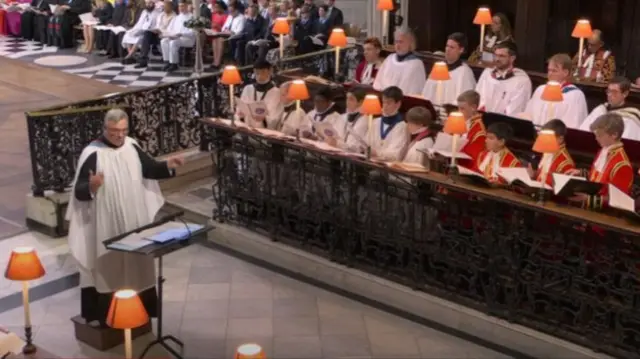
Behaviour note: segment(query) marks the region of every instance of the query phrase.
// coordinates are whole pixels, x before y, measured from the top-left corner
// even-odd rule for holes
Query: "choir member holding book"
[[[494,123],[488,127],[486,137],[486,149],[477,157],[475,165],[475,170],[483,174],[486,179],[490,182],[500,184],[505,184],[506,182],[498,176],[498,170],[501,168],[521,167],[521,164],[517,157],[507,148],[506,144],[512,135],[512,128],[508,125],[504,123]]]
[[[363,153],[366,149],[366,142],[363,142],[367,132],[367,119],[359,111],[366,94],[363,88],[353,87],[347,91],[346,100],[346,112],[342,115],[344,124],[343,137],[331,139],[327,143],[351,152]]]
[[[567,149],[565,143],[565,139],[567,128],[565,124],[560,119],[553,119],[545,124],[542,129],[545,130],[550,130],[554,132],[560,149],[556,153],[550,154],[544,153],[537,170],[534,170],[531,164],[528,163],[527,170],[532,179],[538,182],[543,182],[542,176],[546,173],[546,177],[545,181],[548,186],[553,186],[553,173],[567,174],[572,173],[575,168],[575,163]]]
[[[371,156],[386,161],[397,161],[401,160],[400,156],[408,140],[406,130],[406,124],[403,120],[402,114],[399,112],[404,95],[400,88],[393,86],[385,89],[382,93],[382,116],[374,120],[367,133],[366,140],[371,148]]]
[[[400,157],[403,162],[408,163],[423,164],[424,160],[425,152],[433,146],[437,132],[433,130],[434,121],[431,112],[424,107],[418,106],[410,109],[406,114],[406,128],[409,139]]]
[[[485,150],[486,136],[486,131],[482,117],[482,114],[478,111],[478,107],[480,100],[480,96],[475,90],[468,90],[459,95],[457,99],[459,110],[463,115],[467,123],[467,130],[466,137],[467,143],[461,148],[461,152],[465,153],[471,157],[470,162],[465,162],[465,160],[460,160],[459,164],[469,166],[475,162],[480,154]]]
[[[236,113],[238,120],[246,122],[252,126],[274,129],[280,120],[283,109],[281,99],[280,91],[273,81],[272,76],[272,65],[266,61],[260,61],[255,63],[253,67],[255,78],[255,82],[251,84],[244,86],[240,99],[243,104],[259,104],[259,107],[266,109],[266,113],[245,113],[246,109],[244,106],[238,106]]]
[[[296,136],[306,119],[305,111],[297,108],[295,100],[291,100],[288,95],[289,89],[291,86],[291,82],[286,82],[280,86],[280,98],[283,106],[283,110],[278,120],[273,127],[274,130],[280,131],[285,134],[291,136]]]

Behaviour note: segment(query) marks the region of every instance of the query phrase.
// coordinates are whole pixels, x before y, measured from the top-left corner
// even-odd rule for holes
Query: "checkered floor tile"
[[[47,54],[48,55],[57,51],[57,47],[46,47],[39,43],[34,41],[28,41],[17,38],[0,36],[0,56],[15,58],[32,55],[36,55],[39,53]]]

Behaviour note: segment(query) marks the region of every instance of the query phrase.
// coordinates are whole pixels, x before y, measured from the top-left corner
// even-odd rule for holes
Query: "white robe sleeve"
[[[391,57],[394,55],[390,55],[392,56],[389,56],[384,60],[377,73],[375,80],[373,84],[373,88],[378,91],[381,91],[388,87],[385,80],[386,76],[387,69],[390,65],[391,61]]]
[[[274,129],[277,123],[282,116],[284,111],[284,107],[281,101],[281,96],[279,88],[273,86],[267,93],[264,99],[265,104],[267,108],[268,115],[266,116],[266,120],[268,128]]]
[[[403,91],[405,95],[420,95],[427,79],[426,78],[426,73],[424,63],[420,60],[410,60],[411,65],[406,73],[404,77],[405,83],[399,86]]]
[[[556,116],[562,120],[568,128],[578,129],[588,115],[588,111],[584,94],[581,90],[573,90],[566,94],[562,105],[563,111],[561,112],[557,111]]]
[[[604,105],[599,105],[592,111],[582,123],[579,128],[580,130],[588,132],[591,132],[590,127],[593,122],[600,116],[606,113],[606,109]]]
[[[530,98],[532,94],[532,85],[530,80],[527,75],[526,79],[525,76],[517,82],[516,88],[509,92],[508,95],[509,96],[508,103],[505,110],[505,114],[509,116],[513,116],[518,114],[524,111]]]

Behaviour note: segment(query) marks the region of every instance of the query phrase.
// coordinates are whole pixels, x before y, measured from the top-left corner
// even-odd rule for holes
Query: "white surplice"
[[[426,137],[422,139],[409,144],[409,147],[402,161],[408,163],[423,164],[424,156],[427,156],[423,153],[434,146],[434,139],[430,137]]]
[[[159,14],[157,11],[153,11],[143,10],[138,20],[134,26],[130,29],[126,31],[123,37],[122,42],[122,46],[131,45],[137,45],[142,40],[144,32],[153,28],[157,18]]]
[[[573,84],[563,85],[563,101],[551,103],[542,100],[542,94],[546,85],[540,85],[536,90],[526,106],[525,112],[523,117],[531,121],[537,126],[542,126],[551,119],[561,119],[568,128],[579,129],[582,123],[588,115],[588,111],[585,97],[582,91]]]
[[[532,86],[530,78],[526,72],[517,68],[502,74],[495,70],[487,68],[483,72],[476,86],[476,90],[480,95],[480,108],[484,108],[485,111],[513,116],[524,112],[527,104],[532,94]]]
[[[368,129],[368,117],[360,114],[356,114],[357,118],[353,122],[349,122],[348,119],[349,113],[342,114],[345,127],[343,132],[344,136],[342,140],[338,142],[338,147],[351,152],[363,153],[366,149],[366,143],[362,143],[360,140],[366,141],[366,136]]]
[[[336,112],[333,105],[320,115],[315,108],[306,114],[306,118],[303,125],[303,131],[309,131],[314,132],[313,128],[316,124],[321,122],[330,124],[334,128],[336,132],[336,136],[340,138],[344,138],[345,125],[344,120],[340,113]]]
[[[442,105],[449,104],[456,105],[458,96],[463,92],[474,89],[476,85],[475,77],[472,70],[466,63],[463,63],[454,69],[449,71],[450,75],[450,80],[441,82],[440,87],[440,96],[438,96],[438,81],[427,79],[421,92],[422,96],[429,100],[435,105]]]
[[[409,54],[402,61],[398,61],[397,54],[390,54],[384,61],[379,69],[373,84],[374,89],[380,91],[392,86],[397,86],[403,91],[404,95],[420,95],[424,86],[426,79],[425,67],[423,61],[413,54]]]
[[[279,120],[275,125],[273,129],[281,132],[287,135],[292,136],[296,136],[298,130],[300,130],[311,127],[311,125],[306,123],[307,119],[306,114],[302,109],[297,110],[295,109],[289,112],[283,112]]]
[[[409,139],[406,128],[406,123],[403,121],[395,124],[391,129],[386,125],[382,123],[382,118],[375,118],[373,121],[372,128],[367,132],[365,140],[376,154],[378,158],[387,161],[400,161],[404,149]],[[383,130],[389,131],[384,139],[382,136]]]
[[[580,130],[591,132],[590,127],[593,122],[599,117],[607,113],[616,113],[623,117],[624,124],[624,130],[622,138],[638,141],[640,141],[640,110],[634,107],[629,107],[623,106],[612,110],[608,104],[603,104],[596,107],[585,120],[580,127]]]
[[[70,224],[68,238],[70,250],[79,267],[81,287],[95,287],[99,293],[108,293],[125,288],[133,289],[139,292],[155,286],[155,269],[153,257],[107,250],[102,242],[110,238],[151,223],[164,202],[159,185],[157,181],[144,179],[142,175],[142,165],[133,139],[127,137],[124,145],[118,148],[112,148],[99,141],[94,142],[85,148],[81,154],[74,184],[82,166],[89,156],[95,153],[97,157],[96,172],[104,174],[104,183],[99,189],[92,200],[87,202],[80,201],[71,195],[66,217]]]
[[[281,96],[280,89],[275,85],[265,92],[256,91],[254,84],[245,85],[240,97],[240,98],[244,103],[248,104],[263,101],[267,109],[267,114],[266,118],[267,128],[271,129],[275,129],[282,116],[284,108],[281,102]]]

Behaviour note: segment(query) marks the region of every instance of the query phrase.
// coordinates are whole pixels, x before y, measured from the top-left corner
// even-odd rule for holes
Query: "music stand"
[[[185,344],[174,336],[162,334],[163,298],[163,284],[166,280],[163,276],[163,257],[176,251],[206,239],[205,234],[215,228],[210,225],[205,225],[195,230],[189,230],[188,223],[180,218],[185,213],[181,211],[164,217],[150,224],[103,241],[103,245],[108,249],[122,252],[131,253],[147,256],[152,256],[158,259],[158,270],[156,278],[157,294],[157,320],[156,331],[157,338],[149,343],[142,353],[139,358],[142,359],[151,348],[156,345],[160,345],[177,359],[184,358],[175,349],[168,345],[168,341],[173,342],[180,347],[181,352]],[[186,226],[182,228],[188,232],[188,237],[185,238],[181,237],[168,240],[161,243],[150,241],[148,245],[133,249],[127,249],[123,246],[117,246],[118,242],[132,234],[143,232],[163,225],[176,219]],[[164,228],[152,234],[162,233],[169,228]]]

